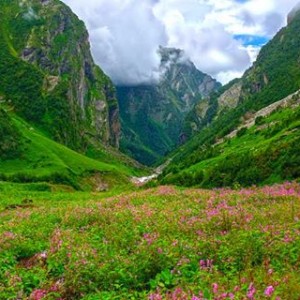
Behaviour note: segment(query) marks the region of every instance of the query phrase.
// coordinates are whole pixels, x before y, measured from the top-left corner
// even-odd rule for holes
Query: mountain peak
[[[158,51],[161,57],[161,61],[162,65],[163,65],[169,62],[174,63],[181,63],[188,62],[189,60],[187,56],[183,50],[175,48],[171,48],[165,47],[160,46],[159,50]]]

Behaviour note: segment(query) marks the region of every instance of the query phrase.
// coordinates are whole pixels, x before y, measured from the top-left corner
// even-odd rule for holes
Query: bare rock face
[[[222,94],[218,99],[218,108],[219,114],[222,110],[227,109],[232,109],[236,107],[238,105],[242,89],[242,82],[240,81],[236,83]]]

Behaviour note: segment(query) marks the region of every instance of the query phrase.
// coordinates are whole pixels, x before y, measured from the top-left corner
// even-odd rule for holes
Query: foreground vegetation
[[[119,195],[100,193],[66,192],[63,186],[52,186],[48,184],[16,184],[0,183],[0,299],[83,299],[87,300],[106,299],[287,299],[300,299],[300,275],[299,271],[300,253],[300,185],[296,183],[287,183],[270,187],[237,190],[221,189],[213,190],[181,189],[170,186],[163,186],[147,190],[129,191]]]

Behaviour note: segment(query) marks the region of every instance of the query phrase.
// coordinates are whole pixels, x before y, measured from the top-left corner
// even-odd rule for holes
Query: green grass
[[[117,161],[109,151],[105,154],[104,149],[99,158],[107,161],[107,163],[94,159],[88,157],[78,153],[46,137],[37,129],[33,127],[20,118],[11,115],[14,125],[22,134],[24,142],[22,155],[15,159],[0,160],[0,177],[8,181],[27,182],[39,182],[46,181],[70,185],[76,188],[86,188],[81,184],[81,180],[85,177],[91,177],[96,174],[100,175],[98,179],[99,183],[112,185],[119,184],[127,184],[130,176],[137,176],[143,172],[131,166],[126,166],[122,160]]]
[[[54,193],[50,191],[54,186],[42,184],[16,184],[0,183],[0,299],[26,299],[30,300],[81,299],[107,300],[112,299],[208,299],[250,299],[249,293],[254,292],[255,299],[282,299],[297,300],[300,293],[299,259],[300,255],[299,223],[300,213],[300,184],[292,183],[270,187],[245,189],[237,191],[227,189],[215,190],[180,189],[169,186],[123,193],[117,192],[103,193],[69,192],[61,190]],[[269,297],[265,294],[268,287],[274,293]]]

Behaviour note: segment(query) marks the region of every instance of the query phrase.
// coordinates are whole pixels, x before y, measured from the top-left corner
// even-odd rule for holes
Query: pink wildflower
[[[274,292],[274,287],[272,286],[268,286],[265,290],[264,294],[266,295],[264,296],[271,297]]]
[[[206,260],[200,260],[199,263],[200,269],[204,270],[207,269],[211,269],[213,266],[213,260],[208,259]]]
[[[47,291],[42,289],[38,289],[34,291],[33,291],[30,296],[30,299],[33,300],[40,300],[44,298],[47,294]]]
[[[154,293],[149,295],[149,300],[162,300],[162,296],[158,293]]]
[[[247,298],[251,300],[255,299],[254,298],[254,296],[256,292],[256,290],[253,283],[252,282],[249,286],[247,294]]]
[[[235,286],[234,289],[235,293],[236,292],[240,291],[240,287],[239,286]]]
[[[218,292],[218,284],[217,283],[213,283],[212,286],[214,295],[215,294]]]

